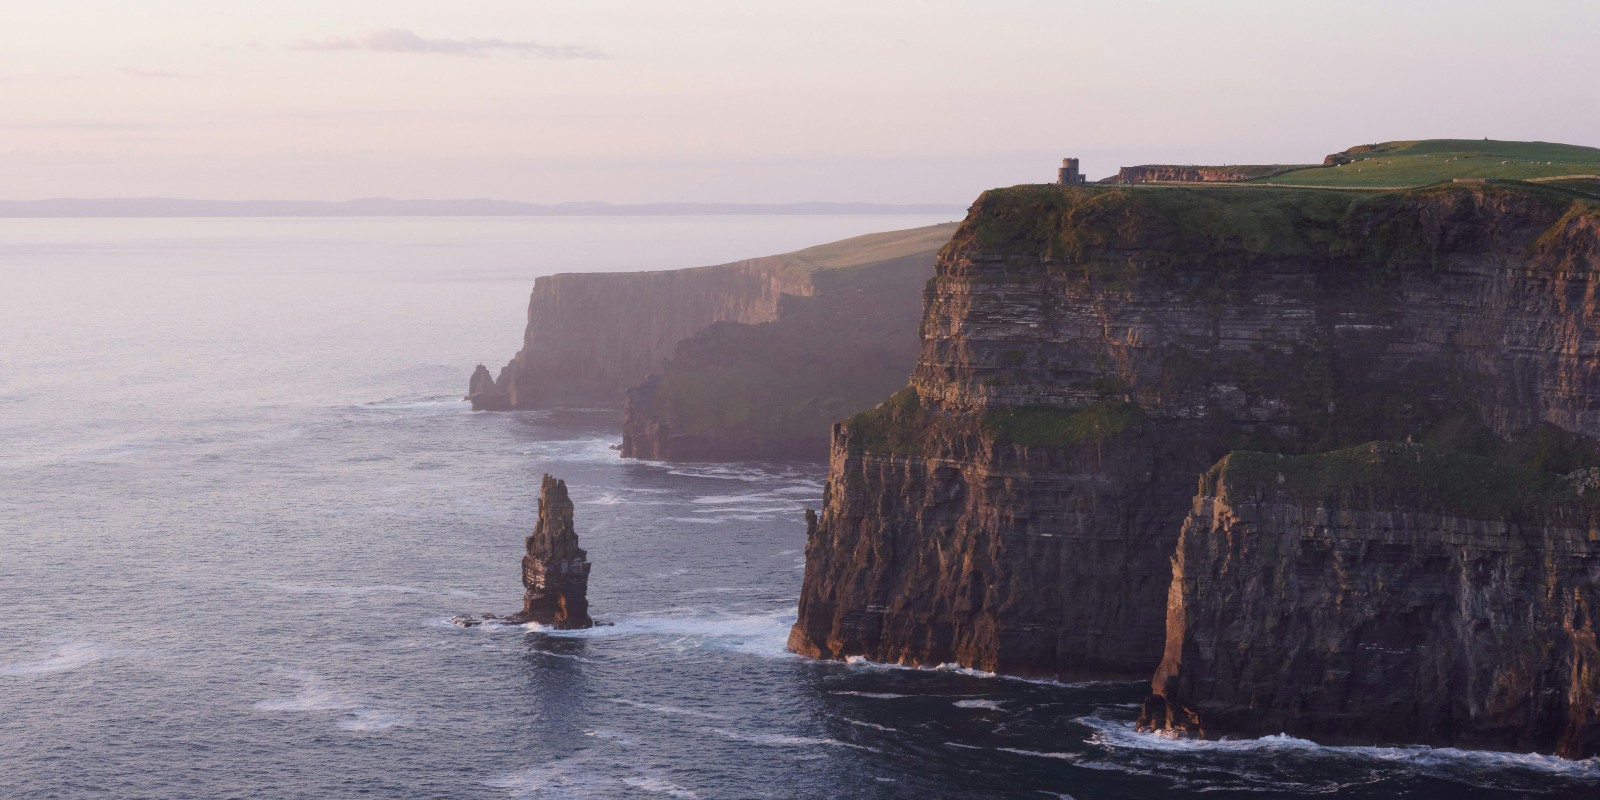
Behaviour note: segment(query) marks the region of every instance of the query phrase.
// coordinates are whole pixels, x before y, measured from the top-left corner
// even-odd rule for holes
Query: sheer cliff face
[[[718,322],[756,324],[780,320],[786,303],[817,295],[829,272],[916,255],[928,259],[949,236],[954,226],[933,227],[868,235],[790,253],[717,266],[655,272],[563,274],[538,278],[530,298],[523,347],[490,383],[476,373],[469,384],[469,397],[477,409],[491,410],[565,406],[621,407],[626,391],[659,370],[680,342]]]
[[[1311,453],[1377,439],[1418,438],[1483,453],[1600,429],[1594,285],[1596,212],[1590,203],[1558,191],[1493,185],[1373,195],[1278,189],[1023,187],[984,194],[941,257],[925,298],[922,353],[909,387],[891,401],[836,427],[824,510],[809,534],[801,614],[789,642],[798,653],[922,664],[955,661],[978,668],[1067,678],[1148,676],[1161,659],[1171,554],[1190,505],[1195,477],[1234,448]]]
[[[679,343],[652,380],[629,391],[624,415],[622,456],[657,460],[822,459],[827,457],[831,424],[871,406],[904,385],[917,359],[922,287],[933,274],[934,249],[913,255],[814,274],[812,296],[783,298],[775,321],[756,324],[718,323]]]
[[[708,268],[642,273],[563,274],[538,278],[531,295],[523,347],[497,377],[490,392],[474,393],[478,408],[526,408],[579,405],[616,406],[622,403],[624,392],[656,370],[679,341],[718,321],[765,322],[776,318],[779,298],[784,294],[807,295],[813,290],[807,277],[775,269],[759,260]]]
[[[1600,661],[1595,615],[1600,612],[1600,523],[1595,503],[1537,473],[1403,443],[1299,458],[1237,452],[1202,477],[1173,558],[1165,655],[1140,725],[1207,736],[1287,734],[1332,743],[1411,743],[1551,752],[1575,759],[1600,754]]]

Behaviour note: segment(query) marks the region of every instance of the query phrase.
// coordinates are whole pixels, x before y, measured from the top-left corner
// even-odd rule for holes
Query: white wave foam
[[[392,398],[381,401],[365,403],[354,407],[361,410],[409,412],[414,411],[430,411],[438,413],[449,411],[463,411],[470,410],[470,402],[456,396],[435,396],[428,398],[407,400],[399,398]]]
[[[648,770],[635,768],[635,774],[617,778],[608,776],[594,764],[591,754],[581,753],[563,759],[483,780],[482,785],[505,790],[512,798],[564,798],[610,800],[628,794],[628,789],[690,800],[697,800],[698,794],[692,790],[676,784]]]
[[[929,667],[896,664],[872,661],[862,656],[846,656],[842,663],[848,666],[868,669],[887,670],[902,670],[944,672],[959,674],[976,678],[991,679],[1065,688],[1080,688],[1122,686],[1148,683],[1148,681],[1099,681],[1065,682],[1050,679],[998,674],[966,667],[951,662]]]
[[[1124,751],[1158,752],[1173,756],[1225,754],[1248,758],[1257,757],[1277,764],[1286,758],[1359,764],[1368,767],[1390,766],[1407,771],[1494,788],[1513,788],[1517,772],[1588,781],[1600,780],[1600,756],[1576,762],[1549,755],[1409,746],[1330,746],[1282,734],[1252,739],[1210,740],[1137,732],[1131,722],[1120,722],[1092,716],[1075,720],[1095,731],[1087,741],[1113,752]],[[1122,765],[1104,765],[1122,770]],[[1265,786],[1270,778],[1259,782]]]
[[[788,632],[795,619],[795,612],[791,606],[782,610],[751,614],[741,614],[716,611],[697,613],[686,616],[645,616],[615,620],[613,624],[580,630],[560,631],[539,629],[548,635],[572,638],[602,639],[624,637],[656,637],[668,646],[678,650],[702,647],[728,649],[765,657],[793,657],[787,649]]]
[[[617,451],[611,449],[611,445],[616,443],[614,437],[608,436],[577,439],[543,440],[529,443],[529,449],[523,451],[523,455],[534,456],[537,460],[567,463],[614,464],[620,459]]]
[[[515,799],[550,797],[587,799],[592,798],[610,799],[616,796],[617,782],[594,773],[588,762],[588,757],[579,755],[484,780],[482,785],[505,790]]]
[[[835,691],[830,693],[836,695],[856,696],[874,699],[897,699],[911,697],[914,695],[891,693],[868,692],[860,691]]]
[[[662,462],[643,462],[654,465],[666,467],[669,474],[683,477],[734,480],[745,482],[763,482],[777,480],[792,480],[799,477],[794,468],[765,468],[754,466],[737,467],[718,464],[682,464]]]
[[[39,659],[0,665],[0,676],[16,676],[20,677],[53,674],[75,670],[97,662],[117,657],[124,653],[114,648],[93,642],[74,642],[60,645],[48,655]]]
[[[299,691],[291,696],[259,701],[252,705],[255,710],[270,712],[346,712],[335,724],[341,729],[354,732],[381,732],[392,728],[415,724],[415,715],[408,712],[387,709],[374,704],[367,698],[329,687],[320,676],[301,670],[282,670],[300,685]]]
[[[683,716],[711,720],[725,720],[729,718],[724,715],[667,705],[650,703],[621,698],[613,698],[612,702],[623,705],[675,716]]]
[[[410,713],[373,708],[356,708],[351,710],[351,717],[335,723],[343,730],[358,732],[377,732],[396,727],[408,726],[415,723],[415,715]]]
[[[865,727],[885,732],[898,733],[902,732],[897,729],[879,724],[854,719],[846,717],[839,717],[843,722],[861,727]]]
[[[1077,760],[1081,758],[1081,754],[1058,752],[1045,752],[1003,747],[998,747],[994,750],[1020,755],[1034,757],[1073,761]]]
[[[973,750],[980,750],[987,749],[982,747],[953,742],[945,742],[944,745],[948,747]]]
[[[768,747],[802,747],[833,746],[844,747],[877,752],[872,748],[830,738],[767,733],[752,733],[736,731],[720,728],[711,728],[711,732],[733,740]]]
[[[660,778],[652,777],[627,777],[622,779],[623,783],[633,788],[652,793],[665,794],[672,797],[688,800],[697,800],[698,796],[694,791],[682,787]]]
[[[601,740],[613,742],[619,745],[626,746],[636,745],[637,741],[619,732],[605,729],[583,730],[584,736]]]
[[[994,711],[998,711],[1002,710],[1003,701],[976,699],[955,701],[953,705],[960,708],[973,709],[982,709]]]

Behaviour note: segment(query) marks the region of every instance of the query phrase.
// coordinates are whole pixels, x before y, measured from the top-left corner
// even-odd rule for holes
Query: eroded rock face
[[[927,665],[950,661],[985,669],[1065,678],[1149,676],[1161,660],[1173,550],[1191,505],[1195,477],[1236,448],[1310,454],[1373,440],[1418,440],[1492,456],[1538,440],[1600,436],[1600,308],[1594,300],[1600,257],[1587,232],[1598,216],[1593,204],[1554,190],[1488,184],[1362,196],[1311,190],[1025,187],[985,193],[942,254],[925,295],[921,356],[906,393],[835,428],[824,508],[810,533],[800,611],[789,645],[800,653]],[[1526,446],[1519,451],[1560,454],[1546,468],[1593,449]]]
[[[1375,445],[1319,456],[1289,457],[1237,452],[1203,475],[1177,545],[1169,593],[1165,653],[1139,726],[1209,737],[1281,733],[1333,744],[1409,743],[1545,752],[1580,759],[1600,754],[1600,650],[1595,633],[1600,610],[1600,520],[1595,503],[1535,472],[1414,445]]]
[[[586,594],[590,565],[573,526],[574,509],[564,482],[546,474],[542,480],[538,519],[533,532],[526,540],[526,554],[522,561],[522,581],[525,589],[523,610],[512,618],[519,623],[533,622],[557,629],[589,628],[595,625],[589,615]]]

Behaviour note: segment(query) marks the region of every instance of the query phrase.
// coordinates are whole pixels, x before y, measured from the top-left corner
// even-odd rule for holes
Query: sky
[[[1305,163],[1357,143],[1433,137],[1534,139],[1600,146],[1600,81],[1595,80],[1600,3],[1593,0],[1115,0],[868,0],[785,3],[751,0],[74,0],[0,0],[0,198],[168,196],[209,199],[491,198],[526,201],[967,203],[985,188],[1051,180],[1062,156],[1079,156],[1091,178],[1137,163]]]

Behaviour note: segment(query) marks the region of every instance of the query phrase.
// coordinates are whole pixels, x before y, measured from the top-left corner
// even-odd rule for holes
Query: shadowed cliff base
[[[1192,505],[1195,478],[1235,449],[1303,455],[1375,440],[1414,441],[1554,474],[1599,465],[1594,437],[1600,433],[1600,327],[1594,299],[1600,254],[1600,205],[1584,193],[1546,184],[1478,183],[1359,193],[1300,188],[1030,186],[985,192],[941,255],[927,293],[918,365],[906,392],[835,427],[824,506],[808,534],[806,575],[790,648],[809,655],[927,665],[950,661],[986,670],[1067,679],[1149,676],[1161,662],[1172,554]]]
[[[566,274],[537,279],[532,295],[524,347],[495,379],[481,364],[470,380],[468,397],[479,411],[561,406],[625,406],[624,457],[679,460],[825,457],[830,423],[871,405],[905,381],[916,359],[921,287],[932,274],[934,255],[956,228],[951,224],[858,237],[787,254],[713,267],[645,273]]]

